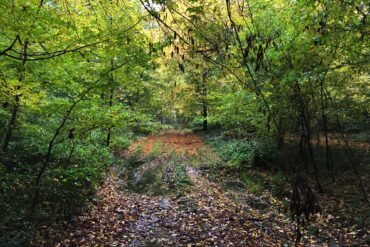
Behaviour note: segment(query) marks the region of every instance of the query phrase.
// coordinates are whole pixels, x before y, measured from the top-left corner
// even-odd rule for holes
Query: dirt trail
[[[211,182],[205,173],[187,164],[185,166],[186,175],[190,181],[188,188],[180,189],[175,193],[158,196],[145,194],[140,194],[127,190],[127,181],[119,177],[117,168],[112,169],[105,182],[98,191],[99,202],[88,214],[80,216],[73,224],[65,228],[70,229],[57,238],[55,246],[188,246],[281,246],[289,243],[293,233],[293,227],[288,220],[275,211],[265,214],[247,205],[241,194],[247,193],[237,193],[232,196],[224,191],[221,185],[215,182]],[[147,143],[142,140],[133,145],[144,145],[144,155],[150,153],[154,143],[159,141],[165,144],[166,150],[174,150],[178,153],[186,153],[194,156],[199,155],[197,151],[206,146],[197,135],[165,134],[163,135],[149,137]],[[169,159],[158,159],[163,162]]]
[[[199,150],[206,146],[200,137],[194,134],[188,133],[163,133],[158,135],[151,135],[145,138],[141,138],[140,140],[136,142],[126,151],[123,154],[127,156],[131,154],[135,149],[142,148],[143,155],[147,155],[152,152],[155,145],[158,143],[160,151],[167,152],[174,152],[178,154],[188,154],[194,156],[198,155]]]

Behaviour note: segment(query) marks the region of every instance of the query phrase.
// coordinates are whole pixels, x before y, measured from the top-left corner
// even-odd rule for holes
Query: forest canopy
[[[343,217],[360,231],[352,240],[358,244],[368,233],[370,134],[370,47],[369,4],[360,0],[150,0],[4,0],[0,5],[0,246],[42,246],[40,230],[44,226],[50,228],[88,211],[95,202],[96,193],[112,167],[127,167],[127,157],[123,155],[138,138],[170,131],[190,131],[200,136],[221,158],[210,168],[221,180],[232,174],[255,194],[252,188],[264,189],[267,182],[255,181],[256,174],[269,174],[273,188],[282,192],[275,196],[283,200],[291,196],[290,209],[297,219],[291,222],[298,227],[295,233],[296,245],[301,238],[299,217],[315,214],[317,210],[310,204],[318,201],[298,193],[306,187],[320,200],[329,198],[345,202]],[[302,195],[310,207],[302,209]],[[182,169],[181,176],[191,176]],[[46,241],[44,246],[55,246]],[[328,209],[327,214],[335,214]]]

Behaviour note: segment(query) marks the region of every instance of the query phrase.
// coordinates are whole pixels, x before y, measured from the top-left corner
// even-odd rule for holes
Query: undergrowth
[[[52,157],[42,177],[39,187],[39,196],[35,211],[30,214],[33,203],[36,188],[35,183],[38,173],[44,163],[42,155],[45,151],[40,143],[35,143],[29,151],[33,154],[18,154],[16,150],[23,150],[30,147],[24,147],[19,143],[16,149],[12,149],[8,157],[11,157],[14,167],[12,171],[5,170],[5,166],[0,164],[0,246],[29,246],[41,227],[45,227],[53,225],[60,221],[67,221],[87,210],[95,198],[96,190],[103,180],[105,172],[109,166],[115,163],[114,151],[119,146],[126,147],[130,141],[127,137],[113,138],[111,149],[104,146],[102,140],[103,136],[96,134],[90,141],[68,141],[55,145],[52,153]]]

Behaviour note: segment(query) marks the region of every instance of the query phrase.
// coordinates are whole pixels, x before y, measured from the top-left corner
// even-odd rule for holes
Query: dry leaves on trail
[[[161,152],[174,152],[178,154],[183,154],[185,153],[192,156],[197,156],[200,150],[206,147],[201,138],[195,134],[185,133],[164,133],[159,135],[151,135],[145,138],[142,138],[136,142],[129,148],[128,152],[124,153],[123,157],[127,157],[131,155],[139,148],[142,148],[142,153],[146,156],[150,154],[153,150],[154,146],[157,142],[160,147],[158,151]]]
[[[195,187],[191,192],[178,197],[154,196],[140,195],[122,191],[117,191],[120,181],[112,174],[99,191],[98,195],[101,201],[90,213],[79,217],[74,226],[70,228],[66,234],[59,237],[57,246],[274,246],[278,243],[282,243],[286,240],[270,233],[254,219],[261,216],[247,206],[239,204],[229,199],[216,184],[199,175],[195,169],[189,167],[187,171]]]
[[[251,246],[293,246],[295,226],[286,216],[279,211],[276,200],[269,193],[259,197],[244,190],[235,192],[229,191],[222,187],[222,181],[210,181],[207,174],[189,165],[185,165],[186,175],[190,181],[190,187],[179,189],[176,194],[169,194],[158,196],[146,194],[138,194],[128,190],[127,182],[117,175],[117,167],[112,169],[105,182],[98,191],[99,203],[95,205],[91,211],[77,218],[73,223],[64,225],[58,236],[52,238],[56,246],[125,246],[132,247],[141,246]],[[206,146],[198,136],[187,134],[163,134],[158,136],[150,136],[146,142],[140,140],[131,147],[130,152],[135,151],[135,145],[144,145],[144,154],[148,154],[152,151],[154,143],[158,141],[165,144],[167,148],[183,154],[185,152],[191,156],[192,154],[199,158],[204,154],[199,155],[198,150]],[[147,163],[136,170],[144,170],[156,165],[166,166],[171,161],[171,157],[166,153]],[[299,246],[327,246],[323,241],[305,233]],[[261,199],[267,208],[263,210],[251,207],[248,203]]]

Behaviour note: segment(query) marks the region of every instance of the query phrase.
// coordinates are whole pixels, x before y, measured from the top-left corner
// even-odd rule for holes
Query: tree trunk
[[[113,86],[114,82],[114,80],[113,73],[110,77],[110,81],[111,87],[109,101],[109,108],[111,112],[113,104],[114,91]],[[111,137],[111,133],[112,125],[110,124],[109,128],[108,126],[106,141],[106,146],[109,147],[110,145]],[[114,67],[114,61],[112,58],[110,61],[111,69],[115,68]],[[112,119],[112,114],[110,111],[110,119]]]
[[[8,151],[8,147],[12,136],[13,131],[16,126],[17,115],[19,111],[20,102],[20,98],[21,94],[17,94],[16,96],[15,94],[15,101],[10,119],[4,136],[3,139],[2,152],[7,152]],[[24,79],[25,66],[27,59],[27,51],[29,42],[27,38],[24,43],[23,52],[21,56],[22,59],[21,66],[19,74],[19,82],[22,82]],[[20,89],[20,87],[16,89]]]
[[[109,147],[110,145],[111,135],[111,131],[112,127],[110,126],[107,131],[106,146]],[[113,104],[113,97],[114,91],[112,88],[111,91],[109,103],[109,107],[112,108]],[[112,119],[112,116],[111,117]]]
[[[301,90],[299,85],[297,81],[295,85],[296,86],[297,96],[300,109],[302,125],[302,130],[304,134],[304,139],[303,141],[305,150],[307,154],[307,157],[309,162],[312,166],[314,170],[314,175],[316,180],[317,188],[320,193],[323,193],[323,189],[320,182],[318,173],[318,169],[317,164],[314,158],[313,147],[312,149],[311,138],[311,133],[310,120],[308,112],[308,110],[305,105],[303,100]]]
[[[2,151],[5,152],[9,151],[8,150],[9,142],[10,142],[13,130],[15,128],[17,115],[18,114],[20,97],[21,96],[17,95],[15,97],[15,101],[12,112],[10,121],[9,121],[3,140]]]
[[[207,111],[207,107],[204,103],[203,105],[203,130],[207,130],[208,128],[208,123],[207,119],[208,115]]]
[[[203,125],[203,129],[205,132],[208,128],[208,112],[207,99],[207,94],[206,77],[206,72],[204,72],[202,78],[202,107]]]
[[[327,116],[325,112],[324,99],[324,88],[323,81],[321,81],[320,86],[321,109],[321,111],[323,126],[325,138],[326,156],[326,162],[327,170],[329,173],[331,177],[333,182],[335,182],[335,177],[333,164],[332,159],[332,153],[329,144],[328,135]]]
[[[275,138],[275,142],[279,151],[282,148],[284,144],[285,131],[283,131],[283,118],[280,117],[278,121],[277,132]]]

